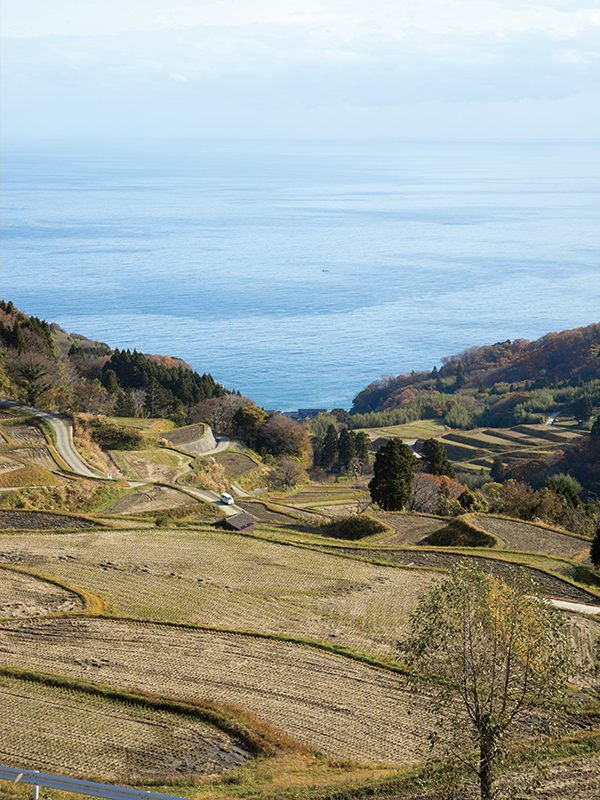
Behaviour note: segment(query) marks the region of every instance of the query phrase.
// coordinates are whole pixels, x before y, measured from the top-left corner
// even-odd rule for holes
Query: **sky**
[[[0,0],[2,31],[2,131],[6,138],[91,137],[281,138],[598,139],[600,131],[600,5],[592,0],[357,0]]]

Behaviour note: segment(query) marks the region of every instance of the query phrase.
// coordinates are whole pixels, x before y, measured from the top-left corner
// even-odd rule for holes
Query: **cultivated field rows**
[[[582,551],[589,549],[590,541],[578,537],[529,523],[511,519],[504,519],[488,516],[479,516],[472,519],[474,525],[500,538],[504,542],[506,549],[527,552],[549,554],[565,558],[572,558]]]
[[[418,749],[433,723],[425,701],[408,691],[403,678],[314,648],[242,635],[211,633],[154,624],[101,619],[63,619],[4,622],[0,624],[0,655],[2,662],[128,689],[140,689],[163,695],[233,703],[251,711],[293,737],[333,757],[350,758],[361,762],[406,764],[419,759]]]
[[[42,581],[30,576],[2,568],[0,572],[0,618],[42,616],[51,613],[64,613],[82,610],[83,604],[79,596],[60,587],[46,581]]]
[[[169,776],[178,773],[202,775],[218,774],[247,760],[250,754],[223,732],[199,720],[164,711],[59,687],[42,684],[0,675],[0,760],[2,764],[14,763],[25,769],[35,769],[56,774],[82,774],[110,781]]]
[[[332,555],[232,534],[145,529],[134,531],[103,531],[91,533],[0,535],[0,551],[4,559],[86,589],[107,599],[120,615],[146,619],[157,619],[328,640],[381,656],[393,656],[396,642],[405,630],[417,596],[436,578],[432,574],[389,567],[380,567]]]

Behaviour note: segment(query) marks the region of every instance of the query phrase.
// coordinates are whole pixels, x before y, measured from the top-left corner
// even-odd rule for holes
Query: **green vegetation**
[[[491,535],[474,527],[464,520],[460,519],[452,519],[448,525],[433,533],[428,537],[429,543],[434,546],[447,547],[488,547],[492,548],[497,546],[497,540]]]
[[[416,460],[410,448],[397,439],[393,439],[379,449],[375,459],[374,468],[374,476],[369,485],[372,500],[385,510],[396,511],[402,510],[410,499],[412,486],[412,469]]]
[[[356,540],[388,532],[390,532],[390,528],[376,519],[366,514],[354,515],[328,523],[325,528],[327,534],[341,539]]]

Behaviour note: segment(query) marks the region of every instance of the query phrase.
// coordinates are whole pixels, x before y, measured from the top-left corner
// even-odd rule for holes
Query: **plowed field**
[[[103,781],[134,781],[141,777],[148,778],[169,777],[178,773],[201,775],[218,774],[247,760],[249,754],[226,734],[196,719],[107,698],[0,675],[0,759],[3,765],[37,770],[54,774],[84,774]]]
[[[571,558],[576,554],[588,548],[590,543],[585,540],[554,530],[515,520],[483,516],[473,518],[473,524],[503,540],[507,549],[525,552],[541,553],[566,558]]]
[[[374,763],[408,763],[417,759],[415,727],[425,736],[433,721],[423,705],[405,687],[400,677],[312,648],[251,637],[180,629],[155,624],[79,618],[0,623],[0,650],[4,663],[100,682],[117,687],[146,690],[161,695],[229,702],[250,710],[279,729],[330,756]]]
[[[4,568],[0,570],[0,618],[35,616],[40,616],[51,613],[59,613],[76,611],[83,609],[83,604],[79,596],[46,581],[39,580],[28,575]]]
[[[97,531],[92,534],[0,535],[0,551],[7,562],[12,556],[20,559],[16,563],[89,590],[107,599],[122,615],[203,624],[229,628],[325,639],[384,656],[392,655],[419,593],[429,585],[433,575],[411,570],[379,567],[345,558],[224,533],[147,529],[134,531]]]

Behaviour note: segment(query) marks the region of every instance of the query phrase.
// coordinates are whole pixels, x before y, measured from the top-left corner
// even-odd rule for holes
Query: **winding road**
[[[55,413],[51,412],[42,411],[14,401],[0,398],[0,404],[23,411],[33,416],[37,416],[50,424],[56,433],[56,449],[72,471],[82,476],[91,478],[106,477],[103,473],[93,469],[84,462],[72,446],[71,439],[71,430]]]

